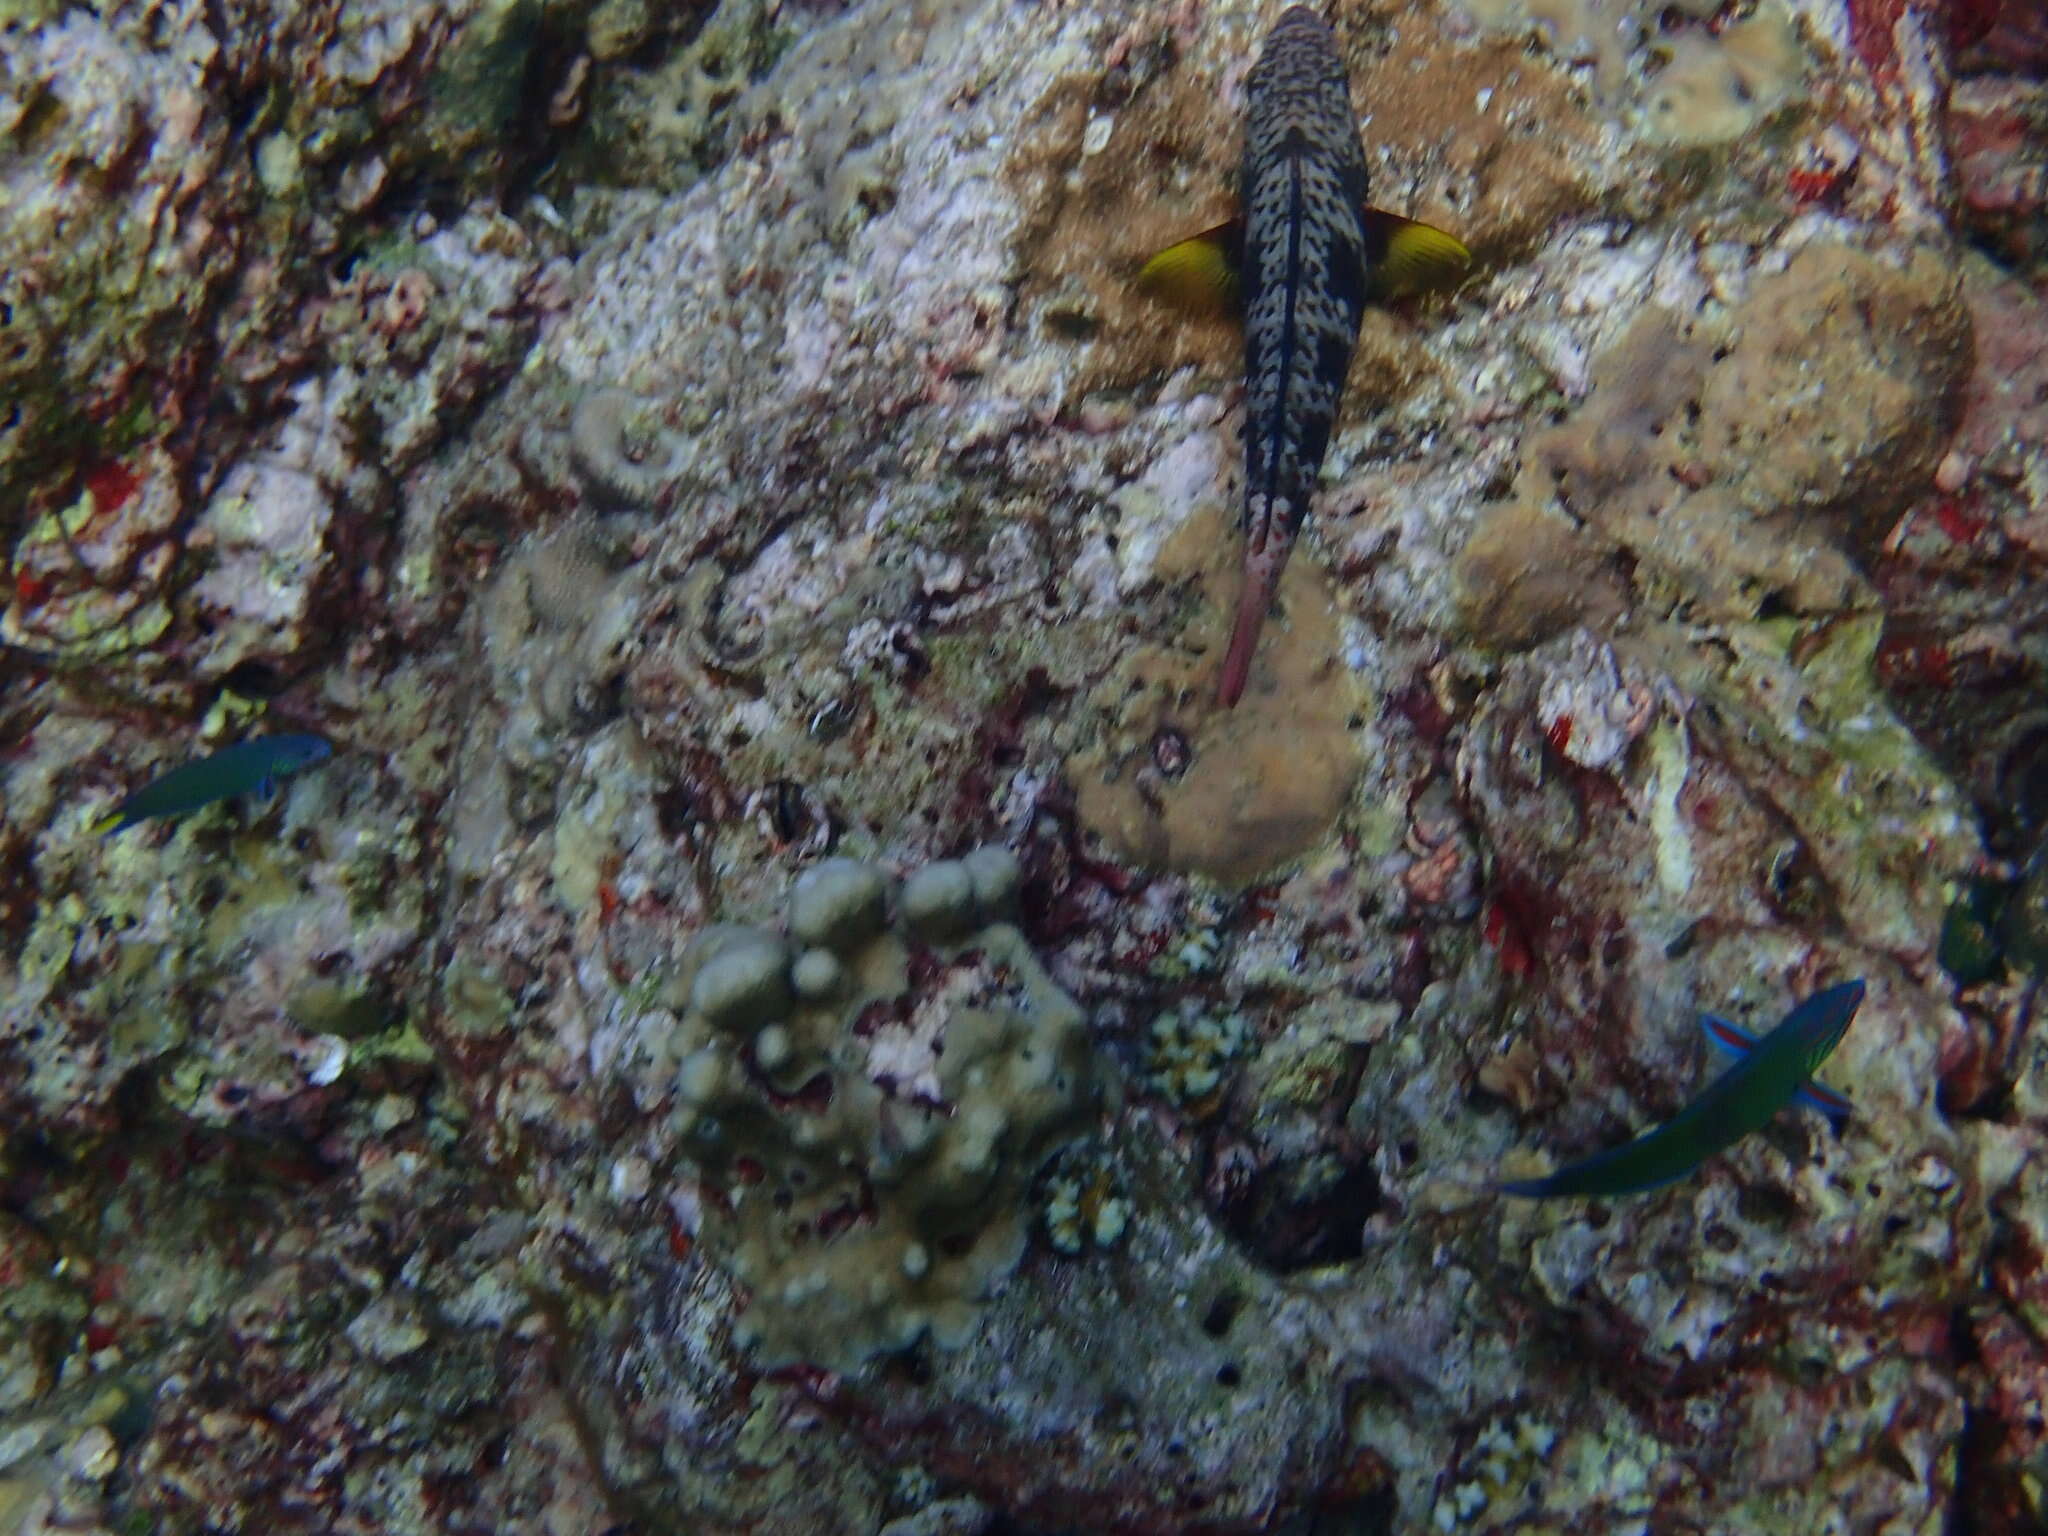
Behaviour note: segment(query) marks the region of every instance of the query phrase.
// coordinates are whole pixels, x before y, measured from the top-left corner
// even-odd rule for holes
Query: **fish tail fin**
[[[1244,583],[1218,686],[1218,703],[1225,708],[1233,708],[1242,696],[1262,628],[1278,585],[1281,563],[1260,555],[1246,560]]]

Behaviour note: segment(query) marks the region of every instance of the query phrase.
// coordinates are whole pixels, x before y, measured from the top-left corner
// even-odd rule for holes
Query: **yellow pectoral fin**
[[[1365,211],[1367,229],[1381,247],[1374,273],[1376,297],[1388,298],[1451,290],[1462,280],[1473,260],[1470,252],[1457,238],[1437,228],[1368,207]]]
[[[1147,261],[1136,278],[1139,288],[1153,298],[1200,318],[1235,318],[1239,303],[1238,255],[1242,240],[1242,220],[1233,220],[1161,250]]]

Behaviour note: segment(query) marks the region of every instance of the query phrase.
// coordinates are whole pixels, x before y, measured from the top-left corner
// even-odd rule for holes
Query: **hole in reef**
[[[1077,342],[1092,339],[1100,330],[1100,321],[1093,315],[1071,308],[1050,308],[1042,314],[1043,329],[1057,339]]]
[[[1215,1378],[1219,1385],[1227,1389],[1234,1389],[1241,1384],[1242,1376],[1239,1368],[1234,1362],[1227,1362],[1216,1370]]]
[[[2048,726],[2038,720],[2005,734],[2005,743],[1994,766],[2002,826],[1998,828],[2015,847],[2027,845],[2025,835],[2048,820]]]
[[[1319,1523],[1309,1528],[1315,1532],[1343,1532],[1347,1536],[1391,1536],[1400,1527],[1395,1489],[1389,1483],[1348,1499],[1322,1501]]]
[[[1783,1227],[1790,1227],[1799,1221],[1801,1214],[1797,1200],[1784,1190],[1764,1185],[1747,1185],[1737,1196],[1737,1211],[1744,1219],[1757,1225]]]
[[[250,658],[237,663],[221,676],[220,683],[223,690],[251,698],[268,699],[283,691],[286,681],[275,665],[257,658]]]
[[[1254,1175],[1242,1193],[1217,1212],[1221,1225],[1258,1260],[1277,1273],[1347,1261],[1363,1255],[1363,1223],[1384,1205],[1383,1192],[1369,1159],[1361,1155],[1306,1199],[1290,1198],[1289,1183],[1301,1170],[1283,1164]]]
[[[1221,1338],[1227,1334],[1243,1304],[1243,1295],[1234,1289],[1224,1289],[1213,1299],[1203,1317],[1201,1325],[1204,1332],[1214,1338]]]
[[[914,1387],[922,1387],[931,1384],[934,1374],[927,1346],[921,1341],[901,1351],[883,1357],[882,1372],[887,1378],[899,1384]]]
[[[1774,588],[1762,593],[1756,612],[1756,620],[1761,623],[1794,615],[1794,609],[1784,593]]]

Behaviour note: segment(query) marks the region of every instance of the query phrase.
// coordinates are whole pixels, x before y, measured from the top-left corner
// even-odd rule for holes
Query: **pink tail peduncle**
[[[1223,708],[1233,708],[1242,696],[1259,637],[1277,585],[1279,566],[1258,560],[1247,561],[1244,585],[1219,683],[1218,702]]]

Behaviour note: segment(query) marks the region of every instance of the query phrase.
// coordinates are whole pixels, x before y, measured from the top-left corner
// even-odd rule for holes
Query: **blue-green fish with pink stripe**
[[[1798,1004],[1774,1030],[1759,1039],[1711,1016],[1705,1027],[1719,1049],[1740,1054],[1736,1062],[1675,1117],[1640,1137],[1570,1165],[1543,1178],[1504,1182],[1495,1187],[1506,1193],[1530,1197],[1625,1195],[1653,1190],[1687,1177],[1708,1159],[1769,1122],[1779,1111],[1795,1102],[1809,1102],[1832,1117],[1849,1112],[1848,1101],[1812,1078],[1841,1040],[1864,998],[1865,983],[1858,979],[1822,990]]]
[[[324,738],[307,732],[258,737],[240,742],[170,770],[124,798],[94,829],[110,836],[148,819],[185,814],[226,798],[248,794],[267,797],[276,780],[330,757],[333,748]]]

